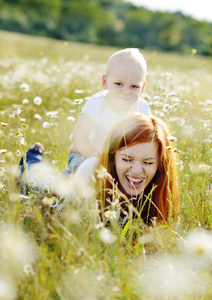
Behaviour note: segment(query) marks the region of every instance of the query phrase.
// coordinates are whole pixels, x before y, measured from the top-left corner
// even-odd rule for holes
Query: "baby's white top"
[[[148,115],[152,114],[148,104],[145,100],[141,98],[135,103],[131,106],[129,108],[125,113],[117,114],[110,105],[108,98],[107,90],[104,90],[94,95],[87,101],[82,110],[81,113],[87,117],[92,121],[94,125],[92,130],[89,136],[89,139],[92,145],[100,152],[102,148],[107,135],[110,129],[114,123],[128,115],[135,112],[142,113]]]

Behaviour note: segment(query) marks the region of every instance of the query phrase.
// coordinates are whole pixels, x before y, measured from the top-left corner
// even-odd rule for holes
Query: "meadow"
[[[143,96],[148,102],[153,114],[161,118],[168,123],[176,146],[177,160],[179,176],[180,202],[180,210],[178,222],[161,226],[154,224],[150,227],[142,226],[139,220],[132,220],[123,231],[115,218],[111,219],[111,228],[105,228],[99,219],[94,190],[78,181],[73,187],[79,196],[60,211],[63,195],[58,199],[53,199],[48,189],[26,196],[20,195],[16,182],[19,161],[21,157],[34,142],[41,142],[45,148],[44,160],[48,164],[41,177],[53,176],[65,168],[71,142],[69,138],[82,107],[91,94],[101,90],[101,76],[104,72],[108,57],[118,48],[97,46],[23,35],[0,31],[0,181],[0,300],[25,299],[72,299],[77,300],[136,299],[211,299],[212,293],[212,167],[212,58],[199,56],[194,48],[189,55],[146,50],[142,51],[148,64],[147,83]]]

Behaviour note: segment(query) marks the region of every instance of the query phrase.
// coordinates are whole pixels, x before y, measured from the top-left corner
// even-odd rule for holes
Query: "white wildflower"
[[[19,138],[23,137],[23,134],[20,132],[16,132],[15,135],[18,139]]]
[[[20,149],[18,149],[17,151],[16,149],[15,155],[18,157],[20,157],[22,154]]]
[[[1,242],[0,247],[0,257],[5,259],[5,263],[13,265],[20,266],[33,261],[35,257],[35,251],[34,244],[31,240],[26,237],[24,233],[13,226],[11,225],[6,225],[0,227],[0,238]]]
[[[26,142],[24,137],[19,137],[21,138],[18,138],[20,144],[26,146]]]
[[[98,275],[96,279],[98,280],[96,281],[101,281],[105,279],[105,275],[103,274],[99,274],[101,275]]]
[[[175,141],[176,143],[177,139],[177,138],[173,136],[169,136],[168,139],[171,141]]]
[[[177,259],[172,257],[161,257],[156,261],[153,260],[147,261],[146,268],[142,272],[139,278],[141,280],[142,290],[145,294],[147,299],[184,299],[184,296],[191,294],[196,286],[195,276],[192,268],[186,262],[181,259]]]
[[[26,122],[26,119],[24,118],[20,118],[21,123],[22,122]]]
[[[74,92],[77,94],[81,94],[85,92],[84,90],[75,89]]]
[[[46,121],[47,122],[43,122],[42,127],[45,128],[49,128],[50,127],[50,123]]]
[[[71,116],[70,116],[66,118],[68,119],[66,120],[70,121],[75,122],[76,118]]]
[[[50,198],[46,196],[42,199],[42,201],[44,205],[52,207],[53,203],[54,203],[54,199]]]
[[[8,150],[6,149],[0,149],[0,154],[4,154],[8,152]]]
[[[33,100],[34,104],[37,105],[41,105],[42,103],[42,98],[38,96],[36,96]]]
[[[138,242],[142,244],[151,243],[154,239],[153,235],[149,233],[145,234],[143,234],[138,240]]]
[[[9,195],[9,199],[11,202],[15,202],[19,201],[19,194],[15,193],[10,193]]]
[[[106,211],[104,214],[105,218],[110,219],[108,220],[117,219],[117,212],[115,211]]]
[[[31,264],[25,264],[23,268],[23,270],[25,274],[27,277],[34,276],[35,274],[35,273]]]
[[[21,127],[25,129],[29,129],[29,126],[27,124],[23,123],[22,125],[21,123]]]
[[[76,113],[76,109],[72,109],[68,111],[70,112],[68,113]]]
[[[1,182],[0,183],[0,189],[3,190],[5,189],[5,185]]]
[[[52,151],[47,151],[43,153],[46,155],[51,155],[52,153]]]
[[[83,99],[81,98],[79,99],[74,99],[73,103],[74,105],[78,105],[82,103],[83,101]]]
[[[114,235],[109,229],[105,228],[104,228],[100,230],[99,233],[99,237],[102,242],[106,244],[112,244],[117,240],[117,236]]]
[[[101,222],[95,225],[95,229],[98,229],[96,230],[103,228],[104,228],[104,224],[105,223]]]
[[[52,196],[53,203],[51,207],[57,207],[59,203],[59,199],[58,198],[53,196],[53,198]]]
[[[12,111],[13,116],[14,115],[18,115],[23,111],[19,108],[21,107],[18,107],[16,108]]]
[[[171,97],[176,96],[176,92],[170,92],[166,95],[169,97]]]
[[[111,204],[112,207],[115,207],[119,205],[119,199],[118,198],[114,200]]]
[[[38,114],[34,114],[34,118],[40,120],[43,118]]]
[[[30,88],[28,84],[26,83],[22,83],[20,86],[21,89],[25,92],[29,92],[30,90]]]
[[[212,236],[211,232],[205,231],[207,230],[197,229],[198,230],[191,231],[188,233],[187,238],[185,238],[186,243],[185,244],[185,252],[189,254],[190,257],[191,255],[195,257],[199,260],[208,260],[212,263]]]
[[[26,145],[26,142],[24,137],[22,133],[20,132],[16,132],[15,136],[17,141],[18,142],[22,145]]]
[[[25,98],[25,99],[22,100],[23,105],[24,104],[28,104],[29,102],[29,100]]]
[[[51,117],[54,118],[58,117],[58,111],[50,111],[46,113],[46,115]]]
[[[153,100],[158,102],[155,103],[159,106],[160,106],[160,104],[159,99],[160,101],[160,96],[157,95],[153,97]]]

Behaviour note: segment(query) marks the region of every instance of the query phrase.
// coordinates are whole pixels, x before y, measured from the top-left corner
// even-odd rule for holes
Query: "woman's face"
[[[115,156],[115,160],[116,170],[119,182],[119,187],[121,191],[125,194],[129,196],[136,196],[142,193],[147,186],[153,178],[157,170],[158,166],[158,143],[154,141],[155,142],[149,142],[137,144],[127,148],[124,148],[116,152]]]

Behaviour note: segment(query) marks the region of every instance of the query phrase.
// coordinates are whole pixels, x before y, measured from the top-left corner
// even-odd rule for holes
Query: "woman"
[[[98,163],[96,176],[98,196],[100,202],[102,218],[104,219],[105,211],[110,210],[114,207],[115,203],[119,203],[120,215],[122,219],[126,216],[128,217],[133,209],[133,216],[141,217],[146,224],[150,222],[152,218],[156,217],[159,222],[177,218],[179,203],[177,177],[175,159],[175,154],[172,149],[169,132],[165,124],[159,119],[155,117],[138,114],[134,114],[115,124],[109,134]]]
[[[130,215],[137,217],[141,217],[146,224],[150,223],[152,218],[156,217],[159,222],[177,218],[179,203],[177,177],[175,159],[175,154],[172,149],[169,132],[165,124],[159,119],[155,117],[138,114],[133,114],[116,123],[110,131],[106,140],[103,151],[98,160],[96,157],[88,159],[81,164],[75,176],[85,180],[91,184],[91,179],[90,175],[96,170],[96,178],[97,198],[100,202],[101,214],[103,220],[106,211],[110,212],[117,205],[120,213],[120,219],[130,218]],[[63,190],[66,186],[69,194],[68,187],[71,183],[68,181],[62,184]],[[51,193],[58,195],[55,186]],[[26,164],[30,163],[26,158]]]

